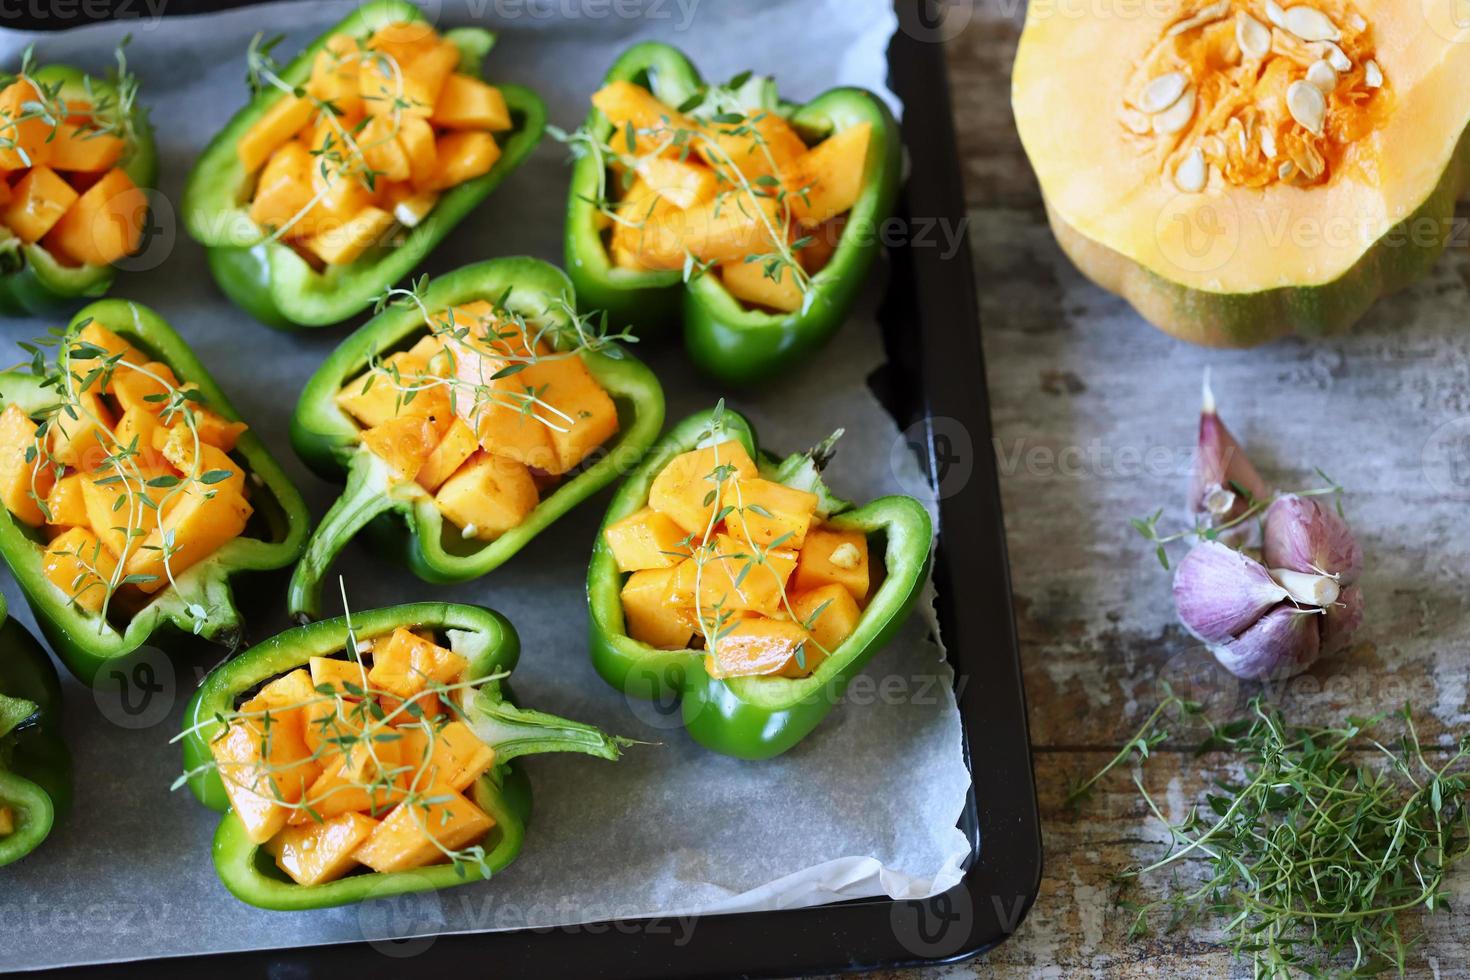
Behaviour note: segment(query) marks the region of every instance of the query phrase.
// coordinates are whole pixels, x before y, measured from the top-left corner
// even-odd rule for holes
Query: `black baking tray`
[[[903,127],[909,167],[894,226],[903,242],[890,249],[891,281],[879,314],[890,362],[871,380],[874,389],[904,430],[939,495],[940,533],[934,568],[938,620],[953,669],[972,785],[960,826],[972,848],[962,883],[927,902],[859,900],[804,909],[701,917],[690,934],[658,920],[635,920],[534,930],[442,936],[403,959],[378,942],[189,957],[41,971],[30,976],[137,977],[372,977],[418,973],[607,977],[782,976],[951,962],[981,954],[1015,931],[1036,899],[1041,873],[1041,839],[981,340],[977,289],[967,240],[948,245],[967,221],[944,54],[944,5],[930,0],[895,0],[901,26],[889,48],[889,84],[905,106]],[[0,29],[53,29],[154,10],[133,0],[93,0],[59,5],[48,15],[42,2],[0,16]],[[250,0],[167,0],[165,15],[200,14],[242,5]]]

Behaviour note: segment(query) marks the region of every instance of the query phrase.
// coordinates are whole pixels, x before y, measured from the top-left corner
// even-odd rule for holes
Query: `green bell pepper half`
[[[445,191],[427,216],[395,244],[370,249],[353,262],[316,271],[286,243],[269,240],[247,213],[256,175],[245,173],[235,149],[241,137],[285,93],[275,90],[263,92],[242,108],[205,148],[187,180],[181,210],[188,233],[207,248],[210,271],[226,296],[262,323],[284,330],[331,325],[348,319],[371,305],[383,289],[410,274],[444,237],[520,165],[541,140],[547,114],[540,98],[526,87],[498,84],[511,113],[515,128],[497,135],[502,155],[488,172]],[[299,86],[308,80],[314,58],[332,35],[344,33],[365,39],[386,23],[426,20],[421,10],[403,0],[367,0],[283,68],[279,76],[288,83]],[[479,76],[481,63],[496,37],[481,29],[459,28],[443,35],[462,49],[461,71]]]
[[[81,299],[103,296],[113,284],[116,272],[112,266],[67,266],[60,263],[39,243],[25,244],[7,230],[0,228],[0,313],[14,316],[41,315],[71,306]],[[157,177],[157,157],[153,135],[144,107],[135,103],[131,110],[125,149],[119,165],[138,188],[153,188]],[[61,82],[61,98],[70,101],[86,101],[89,97],[97,98],[117,92],[112,84],[71,66],[50,65],[36,70],[32,76],[38,83],[48,86]]]
[[[370,357],[410,345],[427,326],[420,310],[412,306],[387,308],[348,338],[323,364],[305,386],[292,419],[291,440],[302,460],[327,479],[339,479],[346,470],[346,487],[313,534],[291,580],[288,609],[300,619],[314,618],[319,610],[322,579],[342,548],[365,525],[382,548],[398,556],[420,579],[435,583],[459,582],[483,576],[505,562],[553,522],[635,465],[657,437],[665,417],[662,389],[652,371],[617,345],[578,353],[591,374],[615,401],[621,431],[603,447],[603,457],[573,475],[542,500],[522,524],[491,542],[466,540],[443,518],[431,495],[413,481],[393,480],[388,465],[361,445],[358,425],[335,401],[343,387],[369,369]],[[564,273],[547,263],[523,256],[479,262],[439,277],[431,283],[423,299],[431,314],[475,300],[504,301],[507,308],[531,321],[564,328],[571,323],[573,288]],[[391,511],[401,516],[401,522],[387,519]]]
[[[61,737],[61,693],[57,672],[46,652],[24,627],[8,617],[5,601],[0,595],[0,709],[0,805],[12,809],[16,820],[15,831],[0,837],[0,868],[25,857],[45,840],[55,822],[65,815],[71,800],[71,758]]]
[[[917,500],[904,496],[884,496],[858,508],[831,496],[818,474],[830,444],[778,461],[759,453],[756,436],[748,421],[730,409],[718,410],[693,415],[669,431],[616,493],[604,520],[604,527],[646,507],[653,480],[673,458],[696,447],[737,438],[759,464],[763,477],[818,494],[826,526],[866,533],[873,555],[881,555],[885,576],[864,610],[855,631],[805,678],[747,677],[715,679],[705,670],[703,650],[661,650],[628,637],[620,594],[625,580],[603,535],[594,544],[588,577],[590,655],[595,668],[608,684],[630,696],[667,703],[680,697],[684,725],[694,739],[714,751],[745,759],[766,759],[789,750],[816,727],[831,710],[850,681],[901,626],[915,604],[926,580],[933,538],[930,514]]]
[[[862,122],[871,122],[871,139],[861,191],[836,250],[826,267],[812,277],[812,294],[804,312],[771,312],[746,306],[726,290],[717,275],[702,274],[686,282],[682,271],[643,271],[613,267],[598,219],[599,160],[593,155],[582,155],[574,164],[569,194],[564,243],[565,265],[583,304],[608,311],[615,326],[630,325],[641,332],[656,332],[682,314],[685,346],[693,362],[711,377],[735,386],[760,383],[806,360],[838,330],[858,299],[880,247],[879,227],[892,213],[900,180],[901,140],[898,125],[885,104],[873,92],[845,86],[831,90],[800,107],[781,103],[769,109],[783,114],[810,145]],[[664,43],[645,42],[628,49],[608,71],[603,82],[626,81],[645,86],[664,103],[677,108],[706,85],[692,62],[679,50]],[[594,107],[584,126],[603,145],[612,137],[612,123]]]
[[[222,814],[212,847],[215,868],[223,884],[243,902],[270,910],[299,910],[335,906],[406,893],[440,889],[484,878],[482,868],[470,863],[462,871],[450,865],[436,865],[403,872],[362,872],[320,885],[300,886],[280,871],[264,848],[249,841],[242,823],[234,815],[208,745],[221,732],[218,718],[235,709],[242,697],[267,680],[307,665],[312,656],[331,656],[347,648],[349,634],[361,641],[390,633],[396,628],[431,628],[469,663],[468,676],[487,677],[512,672],[519,657],[519,635],[502,615],[478,606],[425,602],[361,612],[292,629],[249,650],[212,671],[185,710],[182,741],[187,784],[196,799]],[[496,750],[496,763],[474,786],[474,801],[496,821],[484,842],[485,870],[495,874],[511,863],[521,849],[531,808],[531,790],[526,776],[512,760],[527,754],[560,751],[578,752],[615,761],[626,742],[592,727],[516,706],[503,680],[490,680],[477,689],[465,708],[467,725]]]
[[[233,647],[241,640],[242,624],[228,579],[238,572],[271,570],[289,565],[302,553],[311,519],[304,500],[252,427],[241,434],[233,454],[250,474],[252,515],[244,533],[181,574],[122,626],[79,608],[43,575],[45,537],[0,508],[0,552],[27,598],[42,631],[61,661],[84,683],[90,683],[101,669],[148,642],[163,626]],[[238,414],[199,359],[172,327],[150,308],[124,299],[105,299],[79,310],[68,328],[69,337],[94,318],[153,359],[166,364],[181,381],[195,383],[209,408],[230,421],[240,421]],[[13,370],[0,373],[0,403],[15,403],[34,417],[58,405],[59,392],[34,374]],[[202,623],[194,611],[196,606],[206,610]]]

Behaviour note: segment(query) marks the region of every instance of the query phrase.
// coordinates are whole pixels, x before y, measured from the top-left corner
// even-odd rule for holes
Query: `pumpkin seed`
[[[1166,37],[1173,37],[1198,27],[1224,18],[1230,11],[1230,0],[1219,0],[1203,8],[1196,14],[1172,25],[1166,33]]]
[[[1334,41],[1340,38],[1340,31],[1325,14],[1311,6],[1301,5],[1284,10],[1282,27],[1304,41]]]
[[[1277,171],[1279,179],[1285,180],[1291,176],[1295,168],[1293,163],[1288,160],[1280,164]]]
[[[1165,110],[1153,116],[1153,129],[1162,136],[1182,131],[1190,122],[1194,114],[1196,99],[1193,87],[1186,89],[1183,95]]]
[[[1352,62],[1338,45],[1330,41],[1325,41],[1320,43],[1324,53],[1323,56],[1333,69],[1339,73],[1344,73],[1351,70]]]
[[[1326,61],[1317,61],[1311,65],[1306,74],[1306,81],[1317,89],[1324,95],[1331,94],[1337,86],[1338,78],[1336,70]]]
[[[1326,113],[1326,102],[1322,91],[1315,86],[1304,81],[1295,81],[1288,87],[1286,95],[1287,108],[1294,120],[1315,135],[1321,135]]]
[[[1373,89],[1379,88],[1383,84],[1384,78],[1380,67],[1375,60],[1370,60],[1365,63],[1365,76],[1364,83],[1368,88]]]
[[[1266,0],[1265,7],[1267,17],[1271,24],[1279,28],[1285,29],[1285,11],[1273,0]]]
[[[1144,88],[1138,101],[1138,106],[1143,112],[1151,114],[1158,113],[1168,108],[1178,101],[1188,86],[1187,76],[1181,71],[1171,71],[1152,79]]]
[[[1260,140],[1263,152],[1267,159],[1275,159],[1278,152],[1277,144],[1273,130],[1268,127],[1261,129]]]
[[[1196,147],[1186,157],[1175,170],[1174,179],[1176,186],[1185,193],[1197,193],[1203,190],[1208,180],[1209,169],[1202,151]]]
[[[1120,110],[1119,117],[1125,127],[1136,135],[1147,135],[1152,132],[1152,122],[1149,116],[1137,110],[1125,106]]]
[[[1236,25],[1236,39],[1244,57],[1250,60],[1260,60],[1269,53],[1271,46],[1271,33],[1269,29],[1247,13],[1241,12]]]
[[[1353,12],[1349,18],[1348,23],[1354,32],[1360,33],[1366,30],[1368,26],[1367,22],[1360,14]]]

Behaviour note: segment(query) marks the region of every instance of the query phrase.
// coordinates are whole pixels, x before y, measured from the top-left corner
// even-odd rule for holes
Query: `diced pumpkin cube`
[[[339,230],[350,223],[365,209],[375,205],[375,194],[365,186],[361,178],[355,174],[329,170],[324,174],[320,165],[313,165],[311,172],[311,192],[315,202],[307,212],[293,228],[293,237],[308,238]]]
[[[148,362],[140,366],[141,371],[119,366],[114,371],[107,392],[117,400],[119,406],[124,412],[135,409],[155,415],[167,407],[169,390],[179,388],[179,381],[168,365],[161,362]]]
[[[793,224],[793,243],[803,245],[796,252],[796,257],[808,274],[814,276],[827,266],[840,243],[847,219],[844,213],[814,226]]]
[[[295,804],[301,801],[316,766],[304,741],[299,714],[274,712],[271,705],[252,699],[241,706],[239,716],[231,720],[224,734],[210,743],[218,772],[235,813],[253,843],[264,844],[284,827],[293,810],[284,804]]]
[[[454,73],[446,79],[430,118],[434,126],[447,129],[474,129],[494,132],[509,130],[513,124],[507,104],[499,89],[466,74]]]
[[[150,594],[169,585],[169,573],[176,577],[242,533],[253,508],[236,492],[208,487],[208,494],[195,487],[190,487],[173,498],[179,502],[162,518],[162,528],[154,527],[126,562],[127,575],[153,576],[137,585],[140,590]],[[175,542],[166,557],[164,544],[166,534]]]
[[[47,510],[50,524],[65,527],[89,527],[90,523],[87,514],[83,487],[85,478],[81,474],[73,473],[57,481],[45,497]]]
[[[447,684],[455,682],[469,665],[465,658],[400,626],[386,639],[381,639],[374,644],[372,669],[368,673],[369,682],[376,689],[388,692],[402,699],[409,699],[426,690],[430,683]]]
[[[61,171],[100,172],[113,167],[121,158],[126,148],[126,142],[116,135],[105,133],[72,122],[64,121],[57,126],[55,138],[51,142],[48,164],[52,169]]]
[[[311,75],[306,87],[307,94],[322,102],[329,102],[345,115],[361,112],[362,102],[358,87],[358,66],[361,56],[355,39],[348,35],[340,34],[330,37],[314,59]]]
[[[437,170],[437,151],[434,129],[425,119],[415,116],[404,116],[399,121],[395,139],[407,167],[408,174],[406,178],[416,190],[427,187],[434,177]]]
[[[636,168],[637,175],[651,190],[677,208],[686,209],[713,199],[718,191],[719,181],[715,172],[694,160],[669,157],[650,157],[639,161]]]
[[[440,440],[439,428],[433,421],[422,417],[400,416],[365,431],[361,434],[362,442],[370,452],[387,462],[396,480],[405,481],[414,479]]]
[[[417,483],[430,493],[436,492],[449,477],[472,456],[479,446],[475,435],[463,421],[456,417],[451,422],[446,432],[423,463],[415,477]]]
[[[304,732],[306,709],[320,697],[314,689],[309,671],[304,668],[297,668],[266,683],[250,702],[259,710],[269,709],[273,723],[286,723]],[[313,761],[303,763],[302,768],[308,775],[303,776],[303,782],[310,784],[320,771],[320,766]]]
[[[306,247],[329,265],[345,265],[355,260],[365,251],[377,243],[395,223],[392,214],[375,207],[366,207],[339,228],[320,231],[306,242]]]
[[[378,816],[404,799],[407,780],[401,758],[401,741],[385,728],[370,729],[355,740],[344,751],[333,755],[306,792],[303,800],[317,816],[324,819],[353,811],[368,811]],[[303,809],[292,821],[304,823],[314,818]]]
[[[55,467],[46,462],[44,448],[37,435],[38,426],[16,403],[9,403],[0,414],[0,499],[17,520],[31,526],[40,526],[45,520],[37,499],[47,499],[55,479]]]
[[[116,559],[90,530],[84,527],[72,527],[51,541],[46,548],[42,570],[46,579],[59,589],[75,606],[90,613],[98,612],[107,596],[108,583],[116,571]]]
[[[249,210],[250,219],[263,229],[275,230],[285,228],[286,237],[299,237],[301,224],[298,218],[311,206],[313,195],[312,182],[313,158],[307,148],[297,140],[284,145],[271,156],[259,178]]]
[[[520,525],[539,504],[539,492],[528,468],[517,461],[480,451],[443,483],[435,496],[435,502],[444,516],[468,537],[491,540]]]
[[[361,698],[366,693],[368,685],[366,667],[362,662],[342,658],[313,656],[309,660],[308,666],[313,686],[319,691],[325,687],[331,687],[337,696]]]
[[[363,127],[356,135],[356,142],[366,164],[379,178],[389,181],[407,181],[410,176],[409,160],[403,145],[399,140],[399,127],[389,116],[371,116]]]
[[[30,244],[40,240],[60,221],[64,214],[80,197],[63,178],[48,166],[37,166],[27,172],[14,187],[9,201],[0,213],[0,221],[25,243]]]
[[[121,472],[110,464],[85,476],[82,486],[89,526],[112,554],[119,557],[138,552],[149,532],[155,532],[163,515],[178,505],[179,495],[170,496],[170,488],[147,486],[148,482],[173,475],[166,466],[139,459],[128,461]]]
[[[285,828],[267,843],[266,848],[275,857],[277,865],[300,885],[310,886],[338,880],[358,865],[354,853],[369,837],[379,822],[361,813],[352,812],[340,814],[319,824],[314,822]]]
[[[732,164],[753,185],[769,177],[780,178],[807,150],[806,145],[788,122],[778,114],[768,109],[749,109],[741,122],[707,124],[704,131],[711,139],[695,143],[696,151],[731,183],[739,183],[730,170]]]
[[[493,136],[483,131],[451,131],[438,137],[436,143],[436,165],[433,175],[423,188],[428,190],[446,190],[488,173],[499,159],[501,151]]]
[[[48,425],[52,456],[56,461],[84,472],[89,472],[103,465],[116,448],[111,433],[114,423],[111,413],[94,387],[74,393],[74,398],[51,418]]]
[[[17,170],[43,165],[47,162],[52,147],[49,140],[53,128],[48,121],[35,115],[26,108],[27,104],[40,101],[40,94],[29,79],[19,78],[0,91],[0,171]]]
[[[418,191],[411,183],[389,184],[384,190],[385,209],[390,211],[397,222],[407,228],[417,227],[429,215],[439,198],[439,193],[435,191]],[[412,170],[412,156],[410,160]]]
[[[400,415],[414,416],[438,419],[450,416],[449,395],[442,384],[425,383],[424,379],[427,369],[426,360],[406,351],[401,351],[384,358],[380,364],[347,384],[337,395],[337,403],[366,428],[372,428]],[[410,400],[407,396],[410,392],[415,394]]]
[[[621,594],[628,637],[659,649],[686,649],[693,636],[694,630],[690,617],[666,602],[672,587],[675,569],[668,568],[635,571],[624,584]]]
[[[617,220],[613,222],[609,245],[609,255],[615,265],[624,268],[646,268],[640,257],[646,230],[651,226],[660,222],[680,220],[680,209],[673,203],[659,194],[639,176],[628,189],[616,206]]]
[[[139,365],[148,364],[148,359],[127,341],[95,318],[88,320],[69,343],[69,357],[75,361],[94,360],[97,354],[89,348],[96,348],[104,352],[103,356],[117,362]],[[114,383],[118,375],[114,373]]]
[[[854,632],[861,617],[861,610],[851,593],[842,585],[834,583],[790,596],[790,602],[795,621],[810,633],[817,645],[829,654]]]
[[[752,479],[758,475],[756,466],[742,444],[733,439],[716,445],[690,451],[675,457],[662,469],[650,487],[649,507],[667,515],[686,532],[701,536],[705,534],[717,506],[729,505],[730,480],[735,479]],[[710,496],[718,489],[718,498]]]
[[[367,46],[370,50],[383,53],[401,64],[407,64],[424,51],[436,45],[440,40],[433,26],[424,20],[394,21],[378,29],[369,39]]]
[[[671,152],[678,152],[673,147],[676,130],[695,132],[700,128],[695,121],[660,101],[647,89],[634,83],[620,80],[611,82],[592,95],[591,102],[612,122],[614,131],[610,143],[616,153],[645,156],[665,148]],[[633,130],[633,147],[628,146],[627,134],[630,124]]]
[[[402,871],[442,861],[446,851],[455,851],[482,839],[494,827],[494,820],[463,795],[446,786],[430,787],[414,801],[402,803],[393,809],[356,853],[357,860],[378,872]]]
[[[460,62],[460,51],[455,44],[437,39],[412,46],[392,45],[379,49],[374,41],[370,46],[397,63],[391,63],[383,57],[363,57],[360,67],[358,82],[364,107],[369,114],[386,117],[410,115],[428,117],[433,110],[441,90]]]
[[[870,584],[868,543],[865,535],[856,531],[844,531],[823,527],[815,527],[810,530],[806,541],[801,549],[795,579],[795,587],[798,592],[804,592],[834,583],[842,585],[859,604],[865,603]]]
[[[278,149],[296,136],[310,121],[316,107],[311,99],[283,93],[251,126],[236,144],[237,155],[246,174],[254,172]]]
[[[107,265],[136,252],[142,243],[143,228],[148,209],[147,197],[122,169],[114,168],[105,174],[73,203],[44,239],[43,245],[49,252],[82,265]]]
[[[114,430],[114,435],[120,447],[138,452],[142,458],[147,459],[154,450],[155,434],[161,427],[157,416],[143,408],[127,408],[120,417]]]
[[[732,537],[743,543],[750,543],[761,547],[800,548],[805,539],[818,503],[817,495],[756,477],[737,481],[726,505],[734,508],[725,519]]]
[[[772,549],[759,553],[726,534],[720,534],[716,540],[676,566],[667,599],[671,606],[695,613],[696,622],[709,624],[728,613],[746,611],[770,617],[783,612],[785,588],[797,561],[796,552],[783,549]]]
[[[538,383],[528,377],[534,369],[534,364],[504,377],[495,376],[516,362],[512,358],[526,359],[531,356],[521,337],[477,339],[473,343],[457,339],[449,341],[460,387],[454,400],[454,410],[473,430],[480,445],[487,452],[547,471],[556,470],[557,457],[551,441],[548,425],[555,416],[542,405],[535,404],[533,392]],[[472,311],[456,309],[453,316],[456,329],[477,328],[476,317]]]
[[[493,765],[496,757],[494,749],[479,739],[463,721],[455,720],[442,727],[417,725],[402,729],[402,763],[411,768],[406,778],[411,787],[418,788],[436,785],[446,786],[458,792],[467,788]]]
[[[363,707],[361,701],[340,697],[330,699],[318,694],[319,699],[308,705],[304,711],[303,726],[304,741],[325,772],[332,764],[332,758],[349,748],[358,741],[365,726],[373,716],[368,708]],[[359,676],[347,681],[359,690],[364,689],[364,683]],[[304,811],[296,813],[289,822],[298,822],[297,817],[311,819]]]
[[[243,469],[223,450],[196,436],[185,423],[179,422],[167,431],[167,437],[160,448],[163,456],[184,478],[196,480],[206,488],[229,491],[243,497],[245,493],[245,474]]]
[[[729,631],[715,640],[713,649],[705,658],[706,671],[716,679],[740,676],[776,676],[799,677],[809,675],[825,657],[811,642],[808,633],[795,623],[753,616],[739,619]]]
[[[611,524],[604,531],[604,536],[621,572],[671,568],[690,554],[687,532],[666,515],[647,506],[637,512]]]
[[[800,156],[785,169],[785,185],[788,192],[787,199],[794,214],[803,222],[818,223],[848,211],[854,206],[862,190],[866,159],[872,124],[864,122],[837,132]]]
[[[579,355],[572,354],[541,359],[509,379],[535,392],[540,402],[535,411],[544,428],[554,457],[537,467],[556,476],[568,472],[620,431],[616,407],[611,398],[592,376]]]
[[[784,221],[779,204],[773,198],[763,197],[737,202],[717,198],[684,211],[652,216],[644,222],[637,240],[637,260],[648,268],[670,270],[682,269],[691,254],[702,263],[719,264],[745,261],[748,256],[772,254],[775,250],[772,229],[784,235]]]
[[[764,260],[728,262],[720,267],[721,282],[731,295],[745,303],[782,312],[796,312],[804,304],[804,295],[791,268],[779,264],[769,271]]]
[[[192,401],[188,406],[189,415],[201,441],[228,453],[234,450],[240,437],[249,429],[247,423],[227,419],[219,413]],[[160,421],[166,425],[170,434],[179,427],[188,428],[189,422],[182,412],[171,412],[160,417]],[[193,384],[184,384],[183,388],[192,388]]]

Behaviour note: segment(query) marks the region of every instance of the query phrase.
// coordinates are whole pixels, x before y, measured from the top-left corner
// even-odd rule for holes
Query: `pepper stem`
[[[391,495],[386,464],[370,453],[362,450],[352,459],[345,488],[314,531],[293,573],[288,590],[288,609],[293,618],[304,624],[318,617],[321,605],[322,581],[343,547],[371,520],[396,506],[398,502]]]
[[[481,687],[471,704],[467,719],[479,739],[495,749],[497,764],[525,755],[552,752],[576,752],[616,761],[625,745],[632,744],[632,740],[608,734],[595,727],[538,711],[520,708],[505,699],[498,682],[490,682]]]
[[[1300,604],[1325,608],[1336,602],[1340,592],[1340,586],[1335,576],[1322,574],[1304,573],[1289,569],[1269,569],[1271,577],[1288,593],[1291,598]]]

